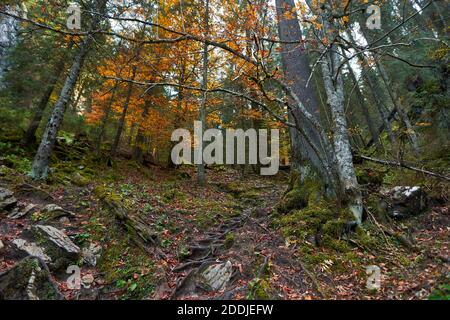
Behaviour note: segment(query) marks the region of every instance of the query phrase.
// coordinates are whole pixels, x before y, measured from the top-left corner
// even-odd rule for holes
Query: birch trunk
[[[330,49],[325,61],[322,64],[323,77],[333,122],[333,142],[339,176],[342,190],[349,204],[349,207],[355,218],[357,223],[361,223],[363,207],[362,204],[362,194],[358,184],[353,164],[353,158],[351,152],[347,123],[345,115],[344,102],[344,88],[341,74],[335,74],[336,68],[341,63],[337,53],[339,49],[335,47]]]

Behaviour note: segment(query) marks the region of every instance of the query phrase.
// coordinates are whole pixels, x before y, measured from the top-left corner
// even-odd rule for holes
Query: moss
[[[382,169],[375,166],[373,166],[369,167],[371,168],[358,166],[355,171],[356,171],[356,173],[357,179],[359,184],[366,185],[366,184],[381,185],[383,182],[384,177],[387,172],[387,170],[386,169]]]
[[[320,202],[321,196],[321,186],[319,180],[315,179],[312,177],[307,178],[304,182],[300,182],[300,178],[293,173],[288,190],[279,203],[276,208],[279,213],[287,213],[293,210],[298,209],[302,209],[310,205]]]
[[[232,195],[238,196],[242,193],[246,191],[245,190],[244,186],[240,183],[236,181],[225,185],[224,188],[228,192],[234,194]]]
[[[326,260],[330,259],[330,255],[326,253],[321,251],[316,247],[312,245],[306,244],[307,245],[303,245],[300,249],[299,248],[301,260],[310,266],[314,266],[322,264]]]
[[[163,196],[163,200],[164,198],[165,202],[169,202],[174,200],[176,199],[183,200],[187,197],[186,196],[183,192],[179,191],[177,187],[174,187],[164,192]]]
[[[51,276],[46,266],[34,257],[27,257],[21,261],[14,267],[2,275],[0,282],[1,287],[0,294],[0,299],[15,300],[20,300],[29,299],[27,288],[29,285],[29,278],[34,271],[34,292],[40,300],[55,300],[63,298],[53,283],[52,284]]]
[[[104,201],[108,203],[121,202],[122,198],[117,194],[103,185],[99,185],[94,188],[93,192],[99,199]]]
[[[178,171],[176,175],[178,179],[179,180],[190,180],[191,178],[190,174],[184,171],[179,171],[179,173]]]
[[[230,249],[234,244],[235,240],[235,237],[233,233],[231,232],[227,234],[225,238],[224,245],[226,249]]]
[[[0,159],[0,163],[2,163],[8,167],[14,169],[23,174],[27,173],[31,170],[32,162],[31,160],[26,157],[21,153],[19,154],[5,154],[7,155],[1,157]]]
[[[271,288],[270,283],[268,280],[256,278],[249,282],[249,293],[247,297],[250,300],[270,300],[272,295],[271,294]]]
[[[90,184],[90,179],[84,176],[79,173],[75,173],[71,180],[75,185],[82,187],[84,187]]]
[[[128,235],[124,235],[113,227],[108,230],[108,237],[111,244],[105,248],[99,261],[98,266],[99,270],[104,273],[106,281],[113,283],[120,289],[124,289],[123,299],[141,299],[148,298],[155,288],[152,278],[154,269],[154,263],[144,251],[136,247],[130,245],[131,240]]]
[[[309,206],[301,210],[294,211],[287,215],[283,216],[276,221],[275,220],[275,225],[281,228],[281,230],[284,236],[297,238],[301,240],[306,240],[310,237],[316,235],[325,222],[335,217],[335,215],[329,204],[323,201],[313,205]]]
[[[369,230],[365,230],[362,226],[360,226],[356,228],[354,235],[353,235],[359,245],[365,248],[372,248],[376,245],[378,241],[377,240],[374,236],[372,236]]]

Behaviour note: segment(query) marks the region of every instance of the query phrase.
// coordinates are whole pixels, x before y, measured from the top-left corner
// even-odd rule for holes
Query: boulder
[[[7,210],[8,210],[15,206],[17,202],[17,199],[13,196],[13,192],[7,189],[1,188],[0,189],[0,211]]]
[[[19,219],[30,214],[32,214],[38,210],[38,206],[34,204],[30,204],[25,207],[26,208],[21,209],[17,207],[8,215],[8,218],[13,219]]]
[[[381,206],[387,213],[391,217],[399,219],[414,216],[422,213],[428,209],[428,198],[423,189],[419,186],[397,186],[393,188],[382,192],[383,198]]]
[[[46,264],[43,260],[36,257],[27,257],[8,270],[0,274],[0,300],[62,300],[63,298],[56,284],[52,279],[48,268]]]
[[[45,253],[50,257],[53,262],[52,266],[56,269],[77,262],[80,256],[80,248],[74,244],[66,234],[62,231],[52,226],[46,225],[37,225],[32,227],[32,230],[35,236],[38,241],[45,249]]]
[[[44,249],[33,242],[29,242],[23,239],[19,239],[12,240],[12,242],[19,250],[24,252],[28,254],[30,256],[34,256],[39,258],[45,262],[48,263],[52,261],[50,257],[45,253],[45,249]]]
[[[35,199],[39,201],[54,201],[53,197],[47,192],[37,187],[35,187],[29,184],[22,184],[14,188],[16,196]]]
[[[1,253],[4,248],[5,247],[2,241],[0,239],[0,251]]]
[[[233,272],[232,263],[229,261],[225,263],[212,265],[207,268],[203,271],[201,275],[204,281],[204,283],[208,285],[212,290],[216,291],[220,291],[224,289],[230,280]]]

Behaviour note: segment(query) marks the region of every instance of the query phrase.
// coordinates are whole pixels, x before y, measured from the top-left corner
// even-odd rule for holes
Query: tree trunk
[[[93,35],[88,35],[81,44],[79,52],[75,57],[58,99],[54,107],[53,111],[46,128],[41,142],[33,162],[30,176],[34,179],[45,179],[48,175],[50,158],[55,144],[58,131],[63,121],[64,115],[68,102],[69,101],[86,57],[90,50],[93,39]],[[100,15],[94,15],[90,30],[97,30],[100,25],[101,19]],[[98,6],[100,13],[105,13],[107,0],[101,0]]]
[[[387,130],[389,139],[392,145],[395,149],[396,144],[396,140],[391,128],[391,124],[385,111],[385,107],[380,97],[381,90],[376,78],[375,80],[370,73],[370,67],[368,61],[364,55],[358,55],[358,60],[362,68],[362,76],[370,90],[372,97],[375,102],[376,107],[383,123],[383,127]],[[350,31],[345,33],[351,42],[356,43]],[[378,136],[382,133],[380,132]]]
[[[144,149],[146,140],[145,133],[142,127],[142,125],[138,124],[138,131],[132,153],[134,159],[138,162],[142,164],[143,163]],[[149,109],[150,108],[150,104],[148,100],[146,100],[144,106],[143,112],[141,117],[143,122],[147,118]]]
[[[294,0],[276,0],[276,5],[278,21],[278,31],[280,40],[285,42],[281,44],[281,58],[285,76],[287,82],[292,86],[292,90],[309,113],[318,121],[320,118],[320,105],[318,101],[315,86],[311,83],[307,86],[311,73],[308,56],[305,52],[305,48],[302,42],[302,35],[298,19],[296,14],[292,14],[295,8]],[[298,122],[297,126],[301,128],[304,134],[300,132],[299,128],[290,128],[292,160],[293,168],[300,171],[303,175],[312,171],[302,167],[306,166],[312,166],[317,173],[323,178],[325,185],[332,189],[334,188],[329,171],[326,167],[332,167],[331,161],[328,152],[324,147],[321,135],[317,130],[305,117],[297,108],[293,108],[289,115],[290,122]],[[291,41],[298,41],[298,43],[286,43]],[[318,146],[316,151],[312,145]],[[306,177],[301,177],[302,182]],[[297,104],[291,101],[293,105]]]
[[[344,101],[344,88],[342,76],[337,69],[340,64],[339,52],[337,46],[333,45],[328,54],[324,57],[325,61],[322,64],[324,82],[333,121],[333,138],[334,150],[336,158],[338,171],[342,190],[349,204],[349,207],[355,218],[357,223],[361,223],[363,207],[362,200],[362,194],[358,184],[353,164],[353,159],[350,146],[347,123],[345,115]]]
[[[417,136],[407,114],[402,105],[396,93],[393,89],[393,85],[383,65],[378,61],[376,64],[385,85],[391,99],[400,117],[406,128],[407,135],[410,140],[413,150],[416,155],[420,155],[420,150]]]
[[[208,45],[204,42],[203,55],[203,70],[202,89],[207,90],[208,86]],[[204,91],[200,107],[199,121],[202,123],[203,131],[206,126],[206,111],[207,93],[208,92]],[[205,186],[206,180],[205,165],[203,161],[203,155],[200,155],[201,159],[201,164],[198,164],[197,169],[197,176],[198,182],[200,186]],[[209,33],[209,0],[205,0],[205,4],[204,31],[205,37],[208,37]],[[201,146],[200,150],[203,150],[204,142],[202,136],[198,142]]]
[[[350,64],[347,60],[347,67],[349,71],[356,93],[357,98],[359,102],[364,117],[370,134],[372,139],[376,144],[377,145],[379,145],[379,136],[375,126],[371,117],[370,113],[363,95],[361,92],[358,81],[354,72],[354,71],[350,65]]]
[[[98,135],[95,148],[97,157],[98,156],[100,156],[101,152],[101,146],[107,123],[111,113],[112,109],[112,105],[114,101],[118,84],[118,82],[116,82],[112,90],[111,97],[104,111],[104,113]]]
[[[126,117],[133,90],[133,83],[131,82],[128,85],[128,89],[125,103],[123,107],[121,116],[113,144],[111,148],[110,156],[111,160],[115,158],[120,140],[125,124]],[[131,80],[132,81],[134,81],[136,74],[137,70],[137,66],[133,66]]]

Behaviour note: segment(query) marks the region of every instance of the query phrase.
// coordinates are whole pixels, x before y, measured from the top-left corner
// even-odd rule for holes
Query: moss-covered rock
[[[45,248],[45,252],[52,260],[51,268],[56,270],[78,262],[80,259],[81,252],[79,247],[75,245],[63,231],[48,225],[37,225],[32,227],[32,230],[38,244],[44,248]]]
[[[0,300],[61,300],[62,296],[52,279],[47,265],[41,259],[34,257],[27,257],[10,269],[0,274]]]

